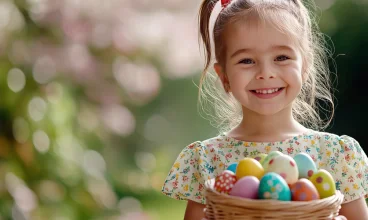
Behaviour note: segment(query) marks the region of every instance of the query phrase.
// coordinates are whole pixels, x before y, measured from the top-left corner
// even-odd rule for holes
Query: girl
[[[337,187],[344,195],[344,201],[340,213],[350,220],[359,220],[368,219],[368,211],[364,198],[368,191],[368,158],[356,140],[346,135],[341,136],[317,130],[326,128],[331,120],[324,124],[318,113],[318,101],[327,101],[331,103],[333,116],[333,105],[329,81],[327,55],[322,36],[302,0],[231,0],[204,0],[201,6],[199,17],[200,31],[206,54],[206,63],[200,83],[200,98],[212,98],[206,101],[213,104],[220,127],[226,131],[215,137],[190,144],[181,152],[169,173],[162,189],[163,193],[173,198],[188,201],[184,219],[197,220],[204,218],[203,210],[205,202],[204,193],[204,181],[217,177],[231,162],[236,162],[245,157],[277,150],[292,156],[300,152],[306,152],[312,157],[319,168],[328,170],[334,177]],[[212,76],[207,71],[214,57],[216,75]],[[220,80],[220,90],[216,85],[217,75]]]

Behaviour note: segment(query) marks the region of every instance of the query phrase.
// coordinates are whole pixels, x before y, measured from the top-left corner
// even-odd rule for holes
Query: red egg
[[[320,197],[316,188],[310,180],[303,178],[301,179],[300,179],[290,187],[292,195],[292,201],[307,201],[316,200],[320,198]]]
[[[228,194],[231,190],[236,182],[237,181],[236,176],[233,172],[229,170],[226,170],[216,177],[215,182],[215,188],[217,192]]]

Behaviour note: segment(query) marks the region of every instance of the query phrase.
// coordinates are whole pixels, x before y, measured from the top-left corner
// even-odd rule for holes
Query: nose
[[[259,79],[269,79],[276,78],[276,74],[275,73],[269,65],[265,64],[261,66],[260,66],[259,70],[256,76],[257,81]]]

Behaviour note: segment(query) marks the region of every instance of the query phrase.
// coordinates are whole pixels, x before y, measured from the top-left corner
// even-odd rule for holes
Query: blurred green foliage
[[[179,20],[176,10],[182,9],[184,1],[179,1],[163,6],[167,12],[151,12],[155,5],[146,1],[98,3],[77,1],[1,1],[0,42],[0,219],[133,219],[181,219],[186,205],[185,201],[175,201],[161,194],[160,189],[166,175],[179,152],[189,143],[208,138],[217,134],[207,121],[198,115],[196,105],[200,66],[195,66],[197,58],[193,55],[175,58],[176,53],[198,47],[195,41],[188,41],[186,46],[181,40],[170,42],[177,37],[192,39],[184,28],[178,36],[161,33],[166,28],[170,34],[175,26],[179,30],[194,19],[198,5],[185,3],[188,17],[180,17],[183,27],[171,22],[168,13]],[[362,0],[317,1],[323,11],[320,22],[323,32],[330,36],[335,48],[334,55],[337,65],[336,99],[338,103],[335,121],[328,131],[348,134],[356,138],[364,148],[368,143],[364,128],[368,116],[359,110],[368,105],[361,102],[365,95],[365,86],[368,64],[365,60],[368,43],[368,3]],[[146,28],[135,25],[156,20],[161,22],[152,23]],[[148,36],[136,31],[149,31],[150,26],[153,30]],[[145,20],[147,13],[155,13],[153,19]],[[177,50],[169,50],[170,45]],[[192,62],[186,62],[192,56]],[[136,24],[133,19],[141,21]],[[195,24],[191,28],[195,30]]]

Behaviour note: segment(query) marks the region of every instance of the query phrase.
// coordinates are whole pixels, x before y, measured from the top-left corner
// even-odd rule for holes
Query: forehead
[[[265,19],[261,19],[255,16],[251,16],[245,19],[232,22],[226,27],[224,36],[226,42],[227,54],[231,54],[237,50],[244,48],[248,48],[260,52],[265,52],[271,48],[277,46],[286,46],[290,47],[295,50],[299,50],[299,39],[291,34],[290,32],[286,31],[281,27]]]

